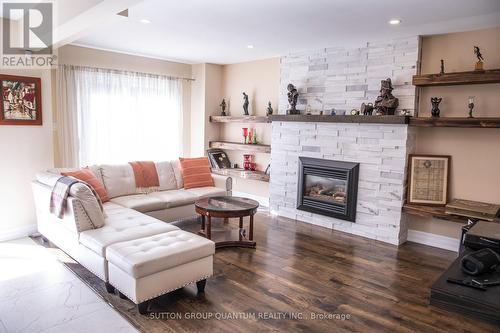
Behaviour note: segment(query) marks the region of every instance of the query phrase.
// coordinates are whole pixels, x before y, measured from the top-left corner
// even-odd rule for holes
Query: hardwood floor
[[[219,249],[215,257],[215,275],[207,281],[205,296],[185,297],[188,289],[157,300],[152,309],[161,317],[161,311],[180,314],[183,319],[167,321],[174,331],[237,332],[472,332],[499,332],[500,328],[429,306],[430,286],[452,261],[456,257],[455,253],[412,243],[397,247],[283,218],[278,218],[259,213],[256,217],[255,237],[257,242],[257,249]],[[204,313],[211,316],[231,314],[247,318],[231,320],[186,320],[185,315],[194,312]],[[327,319],[311,319],[312,314],[318,315],[341,314],[351,317],[347,320]],[[199,224],[182,224],[183,229],[197,230]],[[267,318],[262,316],[279,316],[281,312],[285,319]],[[303,319],[291,318],[293,314]]]

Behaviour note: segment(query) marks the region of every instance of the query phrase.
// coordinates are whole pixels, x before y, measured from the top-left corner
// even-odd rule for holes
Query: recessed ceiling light
[[[249,49],[253,49],[254,47],[254,45],[252,44],[248,44],[247,47]]]
[[[152,22],[151,21],[147,19],[141,19],[140,22],[144,24],[148,24]]]
[[[397,25],[401,23],[401,20],[399,19],[391,19],[388,23],[392,25]]]

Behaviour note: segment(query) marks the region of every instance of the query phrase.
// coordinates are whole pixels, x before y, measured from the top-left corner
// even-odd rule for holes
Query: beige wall
[[[500,129],[425,128],[419,128],[417,134],[417,153],[428,154],[446,154],[452,156],[450,183],[450,198],[461,198],[496,203],[500,203]],[[466,71],[473,70],[476,59],[473,53],[473,46],[478,44],[485,59],[485,69],[500,68],[500,27],[491,29],[424,37],[422,43],[422,73],[438,73],[440,69],[440,59],[444,59],[446,72]],[[500,117],[500,84],[489,84],[487,85],[472,85],[422,88],[420,98],[420,109],[419,116],[430,116],[430,96],[443,97],[440,107],[442,117],[462,117],[467,115],[467,97],[476,96],[475,115],[480,116]],[[409,225],[410,229],[429,232],[452,237],[458,237],[460,230],[460,224],[434,219],[412,218]]]
[[[262,116],[266,114],[267,103],[270,101],[275,111],[277,111],[280,81],[280,58],[269,59],[222,66],[222,89],[221,94],[217,109],[221,99],[225,98],[228,104],[228,110],[230,115],[243,115],[243,110],[242,106],[243,102],[242,92],[246,92],[249,96],[249,113],[252,115],[258,115]],[[243,140],[242,131],[242,127],[252,127],[256,129],[259,143],[270,144],[271,140],[271,124],[219,124],[221,136],[220,139],[225,141],[240,142]],[[268,197],[269,195],[268,183],[241,179],[235,179],[235,183],[234,190],[252,194],[257,196]],[[265,170],[270,161],[270,154],[256,154],[255,161],[259,170]],[[241,167],[243,163],[243,156],[242,152],[236,151],[228,151],[229,157],[233,163],[238,163]]]
[[[134,71],[147,73],[180,77],[192,77],[192,72],[191,65],[182,63],[174,62],[119,53],[70,45],[62,46],[58,51],[58,63],[112,69]],[[190,133],[191,125],[190,115],[191,105],[191,89],[192,81],[183,81],[183,155],[189,156],[191,147],[191,137]],[[60,164],[59,153],[56,150],[55,162],[58,167]]]
[[[36,230],[34,224],[36,223],[34,203],[31,188],[31,182],[38,171],[49,168],[53,166],[52,98],[51,85],[51,75],[50,70],[0,70],[0,74],[36,77],[41,78],[43,126],[24,126],[20,125],[14,126],[0,126],[0,214],[0,240],[16,235],[27,234]]]

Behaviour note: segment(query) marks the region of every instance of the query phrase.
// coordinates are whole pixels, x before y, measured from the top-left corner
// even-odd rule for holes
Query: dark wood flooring
[[[140,317],[128,300],[124,301],[114,295],[104,296],[129,320],[143,332],[384,332],[492,332],[500,332],[500,328],[472,319],[431,307],[429,303],[430,286],[455,258],[455,253],[412,243],[398,247],[282,218],[277,218],[260,212],[256,217],[255,237],[257,242],[257,249],[230,248],[217,250],[215,257],[215,275],[207,281],[205,295],[196,295],[195,286],[190,286],[155,300],[151,306],[152,314]],[[312,319],[312,314],[327,316],[333,314],[350,316],[346,319],[331,318]],[[196,222],[182,223],[183,228],[195,231],[200,227]],[[187,319],[196,314],[210,319]]]

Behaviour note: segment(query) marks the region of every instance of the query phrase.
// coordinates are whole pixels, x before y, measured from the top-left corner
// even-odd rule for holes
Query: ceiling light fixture
[[[148,24],[152,22],[151,21],[147,19],[141,19],[140,22],[144,24]]]
[[[397,25],[401,23],[401,20],[399,19],[391,19],[388,23],[392,25]]]
[[[254,45],[252,44],[248,44],[247,47],[249,49],[253,49],[254,47]]]

